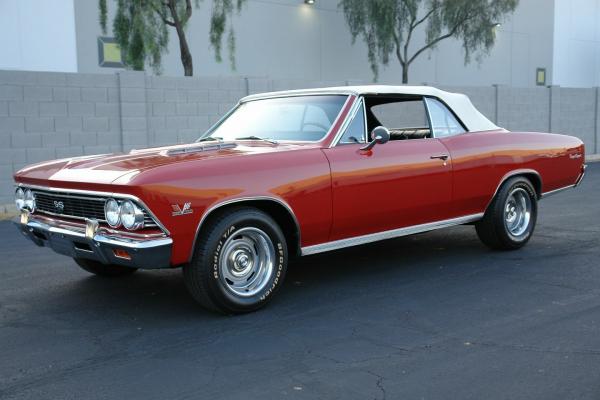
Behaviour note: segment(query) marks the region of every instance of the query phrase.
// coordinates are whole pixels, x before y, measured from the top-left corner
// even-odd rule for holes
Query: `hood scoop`
[[[203,152],[210,151],[216,151],[238,147],[236,143],[218,143],[216,144],[202,144],[192,145],[170,149],[166,151],[166,155],[170,156],[175,155]]]

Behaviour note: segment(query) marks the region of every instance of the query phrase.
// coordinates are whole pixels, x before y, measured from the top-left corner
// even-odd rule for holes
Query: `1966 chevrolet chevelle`
[[[426,87],[362,86],[280,92],[248,96],[195,143],[142,150],[121,154],[80,157],[35,164],[16,173],[16,204],[22,215],[15,221],[21,232],[37,244],[73,258],[82,269],[98,275],[121,276],[143,269],[183,267],[184,280],[192,296],[205,307],[227,313],[249,312],[266,304],[282,284],[289,257],[312,254],[462,224],[474,224],[480,240],[492,249],[518,249],[529,240],[535,228],[538,200],[560,190],[577,186],[585,175],[584,146],[578,138],[554,134],[510,132],[498,127],[477,111],[466,96]]]

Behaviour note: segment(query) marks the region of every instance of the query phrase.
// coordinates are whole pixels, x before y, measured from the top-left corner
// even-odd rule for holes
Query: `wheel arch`
[[[509,172],[503,176],[486,206],[485,210],[487,210],[489,206],[498,193],[500,189],[509,179],[520,176],[527,178],[533,186],[536,193],[537,200],[541,199],[542,193],[542,187],[543,182],[540,173],[533,169],[517,169]]]
[[[200,236],[209,224],[211,220],[229,210],[245,206],[256,208],[264,212],[273,218],[278,224],[285,236],[289,254],[294,255],[300,255],[300,251],[301,247],[300,242],[301,235],[299,223],[291,207],[285,201],[272,197],[261,196],[257,197],[251,197],[232,199],[217,203],[209,207],[204,213],[197,227],[189,258],[190,262],[194,253],[197,241]]]

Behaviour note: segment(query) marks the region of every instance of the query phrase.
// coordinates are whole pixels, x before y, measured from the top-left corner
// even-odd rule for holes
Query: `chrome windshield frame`
[[[350,92],[339,92],[333,91],[329,92],[323,91],[325,92],[291,93],[287,93],[268,95],[257,97],[245,98],[241,100],[194,142],[198,142],[203,139],[207,138],[233,114],[238,108],[247,103],[268,100],[284,98],[327,96],[337,96],[344,97],[345,99],[339,111],[331,124],[328,131],[320,139],[311,141],[307,140],[292,140],[274,139],[278,142],[295,143],[320,143],[326,140],[331,134],[345,107],[354,94]]]

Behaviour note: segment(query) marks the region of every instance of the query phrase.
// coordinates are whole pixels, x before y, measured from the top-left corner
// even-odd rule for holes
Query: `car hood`
[[[52,161],[31,165],[15,173],[15,180],[25,182],[43,184],[55,182],[81,182],[103,184],[109,184],[126,175],[134,176],[148,170],[163,166],[206,159],[225,158],[238,156],[290,150],[306,146],[301,144],[273,144],[258,141],[252,142],[199,143],[135,150],[125,154],[110,154],[79,157]]]

